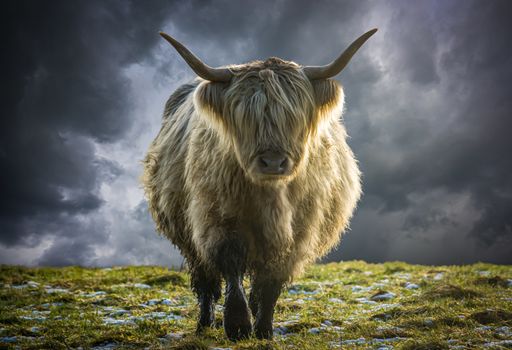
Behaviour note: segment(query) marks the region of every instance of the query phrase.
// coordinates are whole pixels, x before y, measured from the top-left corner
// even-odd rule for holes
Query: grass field
[[[6,266],[0,267],[0,349],[157,349],[382,349],[491,349],[512,348],[512,266],[481,264],[462,266],[423,266],[400,263],[370,264],[356,261],[312,266],[303,277],[287,288],[280,297],[276,310],[273,341],[249,339],[235,343],[226,340],[221,327],[212,329],[199,338],[194,334],[197,309],[194,298],[189,289],[188,274],[159,267],[118,267],[99,269],[74,267],[60,268],[29,268]],[[222,313],[218,311],[217,318],[220,325]],[[216,309],[222,311],[222,299]]]

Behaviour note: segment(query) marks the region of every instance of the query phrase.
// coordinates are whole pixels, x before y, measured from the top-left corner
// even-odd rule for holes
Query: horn
[[[358,50],[377,30],[376,28],[369,31],[362,35],[357,39],[335,60],[328,64],[324,66],[305,66],[303,70],[307,77],[311,80],[322,79],[326,79],[335,76],[340,73],[349,62],[352,57]]]
[[[158,33],[173,46],[178,52],[197,75],[206,80],[214,82],[227,82],[231,79],[233,75],[231,71],[227,68],[213,68],[209,66],[204,63],[183,45],[179,42],[167,34],[163,32]]]

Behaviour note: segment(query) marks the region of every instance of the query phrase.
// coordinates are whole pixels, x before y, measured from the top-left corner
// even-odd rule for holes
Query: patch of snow
[[[426,326],[430,327],[434,325],[434,323],[433,319],[429,318],[428,318],[424,320],[423,323]]]
[[[406,282],[404,286],[404,288],[409,289],[409,290],[418,289],[419,287],[420,286],[414,283]]]
[[[115,310],[109,314],[112,317],[122,316],[123,315],[132,313],[130,311],[122,309],[118,309],[120,310]]]
[[[320,328],[316,327],[312,328],[307,331],[312,334],[320,334],[321,330]]]
[[[372,290],[372,287],[364,287],[357,285],[355,285],[351,287],[351,291],[354,292],[366,292]]]
[[[278,326],[273,329],[273,334],[276,335],[284,335],[288,333],[288,328],[285,326]]]
[[[19,289],[17,290],[22,289],[28,288],[31,287],[27,284],[23,284],[19,285],[11,285],[11,288],[15,289]]]
[[[46,293],[50,294],[61,293],[69,293],[69,289],[61,288],[46,288],[46,285],[45,288]]]
[[[508,347],[512,347],[512,340],[504,340],[500,341],[497,341],[484,343],[483,346],[486,347],[495,347],[499,348]]]
[[[401,337],[393,337],[389,338],[375,338],[370,341],[375,344],[386,343],[391,342],[389,343],[398,342],[404,340],[408,339],[407,338]]]
[[[390,292],[383,292],[385,293],[380,293],[373,296],[370,299],[374,301],[380,301],[393,299],[396,295],[394,293]]]
[[[46,308],[53,307],[51,306],[59,307],[64,305],[64,303],[60,302],[55,302],[53,303],[47,303],[41,304],[41,307]]]
[[[141,283],[124,283],[122,284],[112,285],[111,288],[124,288],[128,287],[142,289],[149,289],[153,288],[149,285]]]
[[[84,297],[90,298],[94,297],[107,295],[108,294],[104,291],[95,291],[97,292],[88,293],[84,293],[80,295]]]
[[[169,315],[165,312],[152,312],[150,313],[145,315],[146,317],[157,318],[159,318],[158,319],[167,317]]]
[[[346,345],[362,345],[366,344],[366,340],[364,337],[360,337],[362,338],[354,339],[343,340],[342,339],[341,344]]]
[[[376,331],[380,331],[381,332],[385,331],[396,332],[403,332],[404,330],[404,329],[400,327],[390,326],[378,326],[376,329]]]
[[[115,343],[105,343],[103,344],[89,348],[92,350],[112,350],[117,348],[117,344]]]
[[[47,317],[45,316],[37,315],[39,316],[33,316],[23,315],[25,316],[20,316],[19,318],[32,321],[42,322],[46,321]]]
[[[136,323],[131,319],[116,319],[109,317],[103,319],[103,323],[107,325],[126,325],[128,324],[133,325]]]
[[[164,336],[165,339],[172,340],[176,340],[180,339],[184,337],[184,333],[180,332],[176,332],[178,333],[169,333]]]
[[[443,279],[444,277],[444,273],[442,272],[438,273],[433,277],[433,280],[438,281]]]
[[[183,317],[179,315],[171,314],[170,314],[165,317],[165,320],[179,320],[183,319]]]
[[[15,336],[11,336],[13,337],[2,337],[0,338],[0,342],[7,343],[14,343],[18,341],[18,338]]]
[[[296,289],[295,287],[291,287],[293,288],[288,289],[288,293],[292,295],[302,294],[307,295],[314,295],[319,293],[321,291],[317,290],[309,291],[308,290]]]
[[[337,298],[332,297],[334,298],[329,298],[328,301],[332,303],[345,303],[345,301],[341,299]]]
[[[103,306],[103,311],[108,312],[110,312],[115,311],[120,309],[110,306],[105,306],[104,308]]]
[[[486,277],[490,275],[491,274],[490,271],[480,270],[481,271],[477,271],[477,274],[481,276]]]
[[[410,273],[396,272],[392,275],[396,278],[405,279],[407,280],[411,278],[411,274]]]
[[[506,326],[502,326],[495,329],[496,334],[503,336],[509,337],[512,336],[512,331],[511,333],[510,327]]]
[[[355,298],[357,299],[354,299],[360,303],[364,304],[373,305],[377,304],[377,302],[372,300],[368,300],[367,298],[363,297],[359,298]]]
[[[385,304],[379,304],[372,308],[372,311],[385,310],[386,310],[401,306],[401,304],[397,303],[393,303],[389,304],[383,303]]]

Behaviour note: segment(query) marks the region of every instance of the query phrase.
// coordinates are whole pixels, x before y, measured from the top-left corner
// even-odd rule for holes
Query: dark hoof
[[[237,341],[243,339],[249,338],[252,332],[252,327],[250,321],[248,322],[239,322],[227,323],[224,327],[226,334],[227,338],[232,341]]]
[[[196,334],[203,334],[207,328],[214,327],[215,327],[215,324],[213,322],[209,324],[203,324],[199,322],[197,324],[196,330]]]
[[[224,308],[224,320],[223,322],[226,335],[230,340],[235,341],[250,337],[252,329],[250,313],[245,296],[241,290],[233,291],[226,296],[226,300]]]
[[[203,333],[205,329],[210,327],[214,327],[215,323],[215,315],[213,307],[213,303],[212,305],[208,305],[204,307],[201,307],[200,314],[196,329],[196,333],[198,334]]]
[[[265,322],[265,324],[260,323],[256,321],[255,325],[254,326],[255,332],[255,336],[259,339],[272,339],[273,333],[272,322]]]

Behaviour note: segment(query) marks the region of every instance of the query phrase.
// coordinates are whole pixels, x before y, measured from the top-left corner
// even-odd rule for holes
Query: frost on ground
[[[369,264],[361,262],[343,263],[312,266],[302,278],[289,285],[277,303],[274,326],[274,340],[270,342],[251,339],[233,343],[226,340],[222,328],[222,299],[217,306],[217,326],[200,336],[195,335],[196,301],[189,288],[188,274],[159,267],[119,267],[100,269],[88,269],[73,267],[58,269],[43,268],[37,269],[4,266],[0,267],[0,349],[139,349],[325,349],[503,349],[512,347],[512,267],[484,264],[436,268],[401,263]]]

